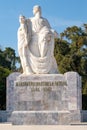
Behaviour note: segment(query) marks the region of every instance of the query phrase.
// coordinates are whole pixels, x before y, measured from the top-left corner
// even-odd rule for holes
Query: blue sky
[[[19,26],[19,23],[18,18],[20,14],[24,15],[28,18],[33,16],[32,9],[34,5],[40,5],[42,9],[42,16],[48,19],[49,22],[52,28],[56,30],[58,33],[63,32],[66,27],[75,25],[80,26],[81,26],[85,23],[87,23],[87,0],[0,0],[0,45],[2,48],[3,49],[6,47],[10,47],[16,50],[17,55],[18,55],[17,50],[17,30]]]

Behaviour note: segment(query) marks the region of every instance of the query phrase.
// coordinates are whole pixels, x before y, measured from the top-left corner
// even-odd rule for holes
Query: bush
[[[10,74],[10,70],[2,67],[0,65],[0,110],[5,110],[6,108],[6,77]]]

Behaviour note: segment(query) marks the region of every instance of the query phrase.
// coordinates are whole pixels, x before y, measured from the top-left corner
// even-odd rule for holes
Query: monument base
[[[12,124],[15,125],[68,125],[74,123],[80,123],[81,121],[80,113],[79,111],[72,113],[69,111],[14,111],[12,114]]]
[[[16,111],[12,113],[12,124],[15,125],[68,125],[72,123],[75,123],[75,119],[79,124],[80,120],[80,114],[79,116],[77,112],[76,115],[72,116],[74,115],[68,111],[30,111],[32,112],[28,111],[22,111],[18,112],[20,111]]]
[[[75,122],[81,122],[81,116],[80,112],[81,108],[81,92],[80,81],[80,77],[77,73],[73,72],[70,72],[63,75],[62,74],[48,75],[34,75],[23,77],[18,77],[16,81],[15,80],[14,93],[15,95],[14,100],[15,98],[14,107],[14,111],[12,112],[11,121],[12,119],[12,124],[17,125],[66,125],[71,124]]]

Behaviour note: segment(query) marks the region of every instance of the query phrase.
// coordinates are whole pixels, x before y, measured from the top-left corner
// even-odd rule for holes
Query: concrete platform
[[[50,125],[45,126],[43,125],[39,125],[41,126],[37,125],[38,126],[34,125],[29,126],[25,125],[21,125],[23,126],[19,125],[19,126],[15,125],[15,126],[11,124],[5,123],[7,124],[4,123],[3,125],[1,122],[0,126],[0,130],[87,130],[87,123],[80,125],[82,124],[77,125],[79,124],[75,125],[55,125],[57,126],[53,125],[52,126]]]

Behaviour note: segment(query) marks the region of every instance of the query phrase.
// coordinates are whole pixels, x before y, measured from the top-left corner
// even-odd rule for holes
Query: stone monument
[[[23,70],[23,75],[36,74],[45,74],[54,73],[58,73],[57,68],[56,59],[55,61],[53,50],[54,52],[54,39],[57,35],[56,31],[55,31],[51,28],[49,23],[46,19],[41,16],[41,7],[39,6],[34,6],[33,10],[34,16],[34,17],[27,19],[26,20],[25,16],[22,16],[22,14],[19,18],[20,26],[18,30],[18,50],[21,61],[22,66]]]
[[[63,75],[64,74],[58,74],[58,71],[56,61],[54,57],[54,39],[57,35],[56,31],[51,28],[49,23],[46,19],[41,16],[41,7],[37,5],[33,9],[34,17],[28,19],[21,15],[20,16],[19,18],[20,26],[18,30],[18,48],[19,54],[21,61],[23,72],[20,76],[17,77],[14,83],[14,104],[12,108],[13,110],[11,117],[12,124],[17,125],[53,125],[70,124],[74,122],[80,122],[81,120],[81,113],[80,115],[81,107],[81,77],[75,72],[68,72]]]

